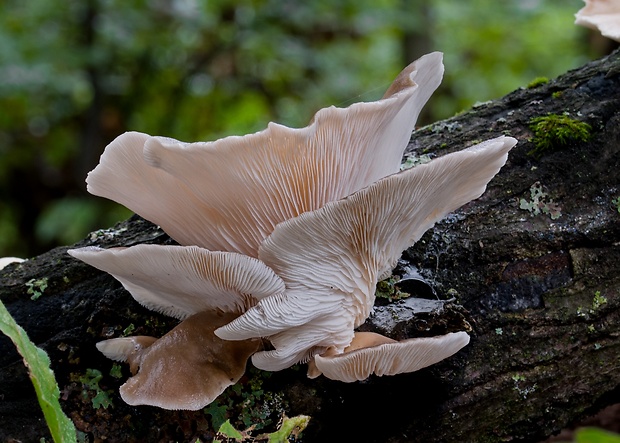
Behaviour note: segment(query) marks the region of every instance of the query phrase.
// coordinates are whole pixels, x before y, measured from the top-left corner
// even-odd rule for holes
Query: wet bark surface
[[[307,380],[303,364],[274,374],[249,368],[243,379],[203,412],[167,411],[150,407],[129,407],[118,397],[118,388],[129,375],[128,369],[105,358],[94,347],[98,340],[125,335],[164,335],[177,321],[141,308],[113,278],[66,255],[67,246],[0,270],[0,298],[33,341],[48,352],[61,390],[61,405],[89,441],[210,441],[214,436],[213,423],[226,416],[240,429],[256,423],[273,430],[282,414],[312,416],[302,441],[428,442],[497,441],[537,442],[612,403],[620,402],[620,216],[618,199],[620,195],[620,56],[618,52],[534,88],[518,90],[501,99],[477,106],[463,114],[416,131],[406,153],[411,160],[439,156],[505,133],[519,139],[506,164],[481,198],[464,206],[431,229],[418,243],[405,252],[397,274],[413,269],[420,275],[408,287],[415,297],[394,301],[378,299],[373,313],[361,329],[377,331],[398,339],[469,329],[472,342],[452,358],[412,374],[374,378],[348,384],[322,378]],[[37,441],[48,433],[24,366],[9,339],[0,336],[0,440]],[[570,140],[539,156],[529,154],[535,146],[529,120],[549,114],[567,115],[591,125],[593,135],[587,142]],[[128,246],[140,243],[173,243],[163,231],[136,216],[112,228],[95,232],[75,246]],[[47,286],[35,301],[30,292],[44,278]]]

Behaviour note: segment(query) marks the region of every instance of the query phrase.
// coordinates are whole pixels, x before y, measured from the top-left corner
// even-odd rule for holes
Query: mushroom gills
[[[401,341],[396,341],[376,333],[362,332],[357,332],[351,344],[343,353],[334,355],[316,355],[309,375],[316,376],[320,373],[331,379],[346,382],[351,382],[364,380],[372,374],[379,376],[390,375],[412,372],[434,364],[451,356],[468,344],[470,339],[467,333],[462,331],[433,337],[412,338]]]

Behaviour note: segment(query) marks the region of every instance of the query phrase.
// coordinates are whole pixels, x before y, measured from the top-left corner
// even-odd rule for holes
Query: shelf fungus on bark
[[[208,405],[229,386],[235,384],[245,373],[247,359],[255,352],[262,348],[262,341],[258,339],[245,340],[237,342],[221,340],[212,333],[214,329],[234,319],[237,315],[213,311],[203,311],[189,317],[161,338],[139,336],[111,339],[97,343],[97,348],[107,357],[117,361],[128,361],[133,375],[120,387],[120,394],[124,401],[131,405],[150,405],[168,409],[199,410]]]
[[[598,31],[604,36],[610,39],[620,42],[620,0],[585,0],[586,5],[575,14],[575,24],[590,28]]]
[[[257,259],[235,253],[210,251],[194,246],[137,245],[132,247],[105,249],[91,247],[69,250],[69,254],[112,275],[121,282],[137,301],[148,308],[182,320],[173,330],[159,339],[142,336],[117,338],[99,342],[96,347],[106,356],[117,361],[128,361],[133,376],[120,389],[121,397],[130,405],[146,404],[169,409],[200,409],[213,401],[227,387],[237,382],[244,373],[248,358],[262,347],[262,340],[257,338],[233,342],[220,339],[212,332],[217,328],[232,321],[261,298],[284,291],[283,281]]]
[[[284,281],[286,288],[284,292],[264,298],[238,318],[214,332],[220,337],[229,340],[267,337],[275,349],[259,352],[252,356],[252,363],[261,370],[280,370],[299,362],[307,361],[331,348],[340,354],[352,341],[355,329],[366,320],[375,301],[375,288],[378,278],[394,267],[403,250],[413,244],[437,221],[464,204],[480,196],[507,159],[507,153],[517,142],[511,137],[499,137],[387,177],[343,199],[279,224],[274,231],[260,246],[258,257]]]
[[[398,173],[400,163],[420,110],[440,82],[443,74],[442,55],[434,52],[416,61],[403,70],[380,101],[355,104],[345,109],[331,107],[318,111],[307,128],[293,129],[272,123],[263,132],[206,143],[190,143],[138,133],[122,134],[107,147],[97,167],[87,177],[89,192],[118,201],[161,227],[183,246],[142,245],[106,250],[92,247],[70,251],[71,255],[114,275],[141,304],[183,321],[162,339],[128,337],[104,341],[97,346],[108,357],[129,362],[134,375],[120,390],[129,404],[149,404],[169,408],[199,409],[241,377],[249,356],[259,369],[280,370],[300,362],[309,362],[311,376],[324,375],[343,381],[358,380],[371,374],[386,375],[416,370],[452,355],[469,341],[465,332],[393,342],[390,338],[353,332],[366,320],[373,306],[376,282],[393,268],[402,252],[445,215],[480,195],[505,162],[516,139],[499,137]],[[178,380],[163,383],[173,372]],[[263,339],[269,340],[269,348],[262,350]]]
[[[381,100],[354,104],[346,108],[331,107],[319,110],[306,128],[290,128],[271,122],[266,130],[249,135],[227,137],[213,142],[183,143],[173,139],[132,132],[125,133],[108,145],[97,167],[88,174],[88,192],[114,200],[159,226],[180,244],[200,246],[212,250],[237,252],[256,257],[259,245],[278,223],[323,206],[327,202],[340,199],[390,174],[397,172],[420,110],[440,83],[443,75],[442,54],[432,53],[417,60],[403,70]]]
[[[469,343],[469,335],[465,332],[461,331],[440,336],[413,338],[397,341],[376,333],[368,332],[356,332],[350,344],[340,353],[336,353],[334,349],[330,348],[324,353],[316,356],[308,363],[308,377],[315,378],[322,374],[331,379],[346,382],[361,381],[374,374],[379,376],[413,372],[436,363],[451,356]]]

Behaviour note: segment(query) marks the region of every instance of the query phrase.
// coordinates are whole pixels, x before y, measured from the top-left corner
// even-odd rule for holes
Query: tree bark
[[[95,342],[124,333],[161,336],[177,322],[140,307],[113,278],[67,256],[65,246],[0,271],[0,298],[34,341],[48,352],[59,383],[63,408],[90,441],[211,441],[214,416],[225,413],[239,429],[255,422],[272,429],[281,414],[312,416],[302,441],[429,442],[536,442],[620,399],[620,208],[620,122],[620,55],[619,51],[540,86],[517,90],[498,100],[481,104],[466,113],[415,131],[406,155],[435,157],[505,133],[519,139],[506,164],[481,198],[463,207],[438,224],[405,253],[396,274],[413,267],[442,300],[406,299],[390,302],[379,299],[373,313],[361,329],[378,331],[397,339],[470,329],[471,344],[449,359],[415,373],[388,377],[373,377],[363,382],[346,384],[325,379],[307,379],[303,365],[272,374],[250,368],[236,389],[229,388],[207,412],[167,411],[150,407],[129,407],[118,397],[118,388],[130,374],[124,365],[121,379],[109,374],[114,364],[95,349]],[[37,441],[48,434],[25,369],[11,342],[2,336],[0,348],[0,440]],[[530,119],[549,114],[567,114],[592,126],[591,140],[570,141],[539,157],[528,154],[534,147]],[[139,243],[172,243],[165,233],[137,216],[112,228],[93,233],[75,246],[128,246]],[[94,408],[92,399],[98,392],[86,369],[101,370],[98,390],[110,396],[113,406]],[[37,300],[31,300],[28,288],[45,277],[48,286]],[[416,297],[429,290],[416,279],[407,287]]]

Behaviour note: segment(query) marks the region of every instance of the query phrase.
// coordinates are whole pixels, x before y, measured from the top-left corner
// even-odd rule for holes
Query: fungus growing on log
[[[598,31],[604,36],[610,39],[620,42],[620,0],[585,0],[586,5],[575,14],[576,19],[575,24],[590,28]]]
[[[25,260],[20,258],[14,257],[4,257],[0,258],[0,269],[1,269],[12,263],[19,263],[24,261]]]
[[[108,145],[97,167],[89,173],[87,180],[89,192],[116,201],[159,226],[180,244],[201,246],[210,250],[237,252],[256,257],[259,245],[278,223],[323,206],[327,202],[340,199],[390,174],[397,172],[420,110],[440,83],[443,75],[442,53],[432,53],[417,60],[403,70],[381,100],[354,104],[346,108],[331,107],[319,110],[307,127],[296,129],[272,123],[265,130],[249,135],[227,137],[213,142],[183,143],[173,139],[132,132],[125,133]]]
[[[133,376],[120,389],[121,397],[130,405],[146,404],[169,409],[200,409],[213,401],[227,387],[237,382],[244,373],[248,358],[263,346],[260,338],[235,342],[222,340],[214,335],[214,329],[228,323],[257,302],[260,298],[284,291],[283,282],[267,267],[256,259],[235,253],[209,251],[196,247],[149,245],[138,245],[128,248],[103,249],[94,247],[69,250],[69,254],[99,269],[106,271],[119,280],[138,302],[151,309],[184,321],[160,339],[152,337],[128,337],[106,340],[98,343],[97,348],[106,356],[117,361],[128,361]]]
[[[244,312],[262,298],[285,291],[284,283],[273,271],[258,260],[241,254],[208,250],[194,246],[171,246],[142,244],[126,248],[105,249],[93,247],[68,250],[69,254],[99,269],[109,273],[119,280],[139,303],[152,310],[183,320],[191,315],[207,310],[215,310],[240,314]]]
[[[465,332],[395,342],[386,337],[355,333],[373,309],[376,281],[388,275],[402,253],[439,219],[481,194],[506,161],[508,151],[517,143],[512,137],[499,137],[398,173],[402,157],[419,112],[441,80],[443,68],[439,52],[418,59],[402,71],[381,100],[340,109],[332,107],[318,111],[307,128],[293,129],[271,123],[265,131],[241,137],[229,137],[210,143],[189,143],[137,133],[122,134],[107,147],[98,166],[87,176],[88,191],[123,204],[161,227],[183,246],[142,245],[113,249],[87,248],[71,250],[69,254],[115,276],[140,304],[184,321],[159,340],[152,337],[130,337],[107,340],[98,344],[99,350],[112,359],[129,362],[134,375],[120,390],[129,404],[149,404],[171,409],[200,409],[242,376],[248,357],[259,369],[280,370],[300,362],[310,363],[310,377],[322,373],[337,380],[356,381],[373,374],[388,375],[417,370],[454,354],[470,340]],[[174,373],[175,383],[156,383]],[[268,339],[268,350],[262,350],[263,340]]]
[[[124,401],[131,405],[150,405],[168,409],[198,410],[204,408],[228,387],[236,383],[245,373],[247,358],[263,346],[260,339],[232,342],[219,339],[213,334],[213,330],[235,318],[234,314],[211,311],[203,311],[189,317],[161,338],[140,336],[111,339],[97,343],[97,348],[106,356],[117,361],[128,361],[133,375],[120,387],[120,394]]]
[[[216,335],[227,340],[267,337],[276,349],[257,353],[251,359],[258,369],[280,370],[299,362],[307,361],[331,348],[340,354],[351,343],[355,329],[363,323],[369,315],[375,300],[375,287],[378,279],[394,267],[403,250],[413,244],[436,222],[452,211],[482,194],[488,183],[505,163],[508,151],[517,143],[512,137],[499,137],[387,177],[343,199],[279,224],[259,248],[259,258],[285,282],[286,290],[263,299],[234,321],[216,330]]]
[[[313,361],[309,362],[308,377],[314,378],[322,374],[331,379],[346,382],[361,381],[374,374],[379,376],[413,372],[431,365],[451,356],[469,343],[469,335],[464,331],[439,336],[415,338],[397,341],[376,333],[368,332],[356,332],[350,344],[344,349],[343,353],[337,354],[332,347],[323,354],[315,356]]]

